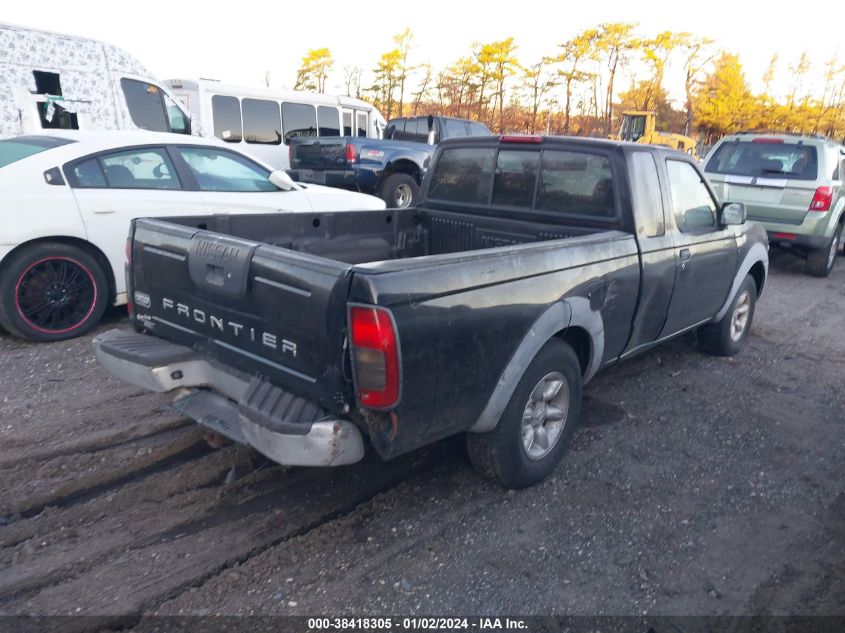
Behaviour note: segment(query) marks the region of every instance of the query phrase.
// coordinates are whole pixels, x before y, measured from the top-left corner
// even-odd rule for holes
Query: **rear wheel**
[[[97,260],[83,250],[73,246],[57,243],[41,243],[25,249],[13,256],[0,273],[0,325],[16,336],[38,341],[58,341],[80,336],[93,328],[100,320],[107,306],[108,286],[105,274]]]
[[[406,208],[411,206],[416,203],[419,195],[419,185],[414,177],[405,173],[394,173],[385,179],[381,191],[381,196],[389,208]]]
[[[843,226],[839,225],[827,247],[822,249],[810,251],[807,257],[805,270],[808,274],[819,277],[827,277],[832,271],[838,254],[842,236]]]
[[[524,488],[545,479],[555,468],[568,448],[571,437],[579,421],[582,389],[581,367],[577,357],[570,346],[554,338],[544,346],[530,363],[517,386],[496,428],[486,433],[467,433],[467,446],[470,460],[478,471],[508,488]]]

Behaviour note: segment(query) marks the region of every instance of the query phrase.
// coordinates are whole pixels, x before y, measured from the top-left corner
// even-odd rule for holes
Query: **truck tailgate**
[[[291,141],[290,148],[290,161],[292,169],[343,169],[346,165],[346,140],[342,138],[321,137],[310,139],[296,139]]]
[[[332,411],[342,412],[353,396],[351,385],[344,377],[344,341],[346,325],[346,303],[349,287],[351,265],[265,244],[177,224],[145,219],[135,220],[130,269],[130,287],[138,325],[166,339],[198,349],[209,357],[253,374],[259,367],[261,376]]]

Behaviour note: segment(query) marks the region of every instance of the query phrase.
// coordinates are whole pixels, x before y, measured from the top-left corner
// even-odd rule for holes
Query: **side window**
[[[158,86],[149,83],[126,78],[121,78],[121,85],[132,121],[140,128],[155,131],[168,132],[170,129],[166,114],[161,91]]]
[[[161,149],[150,149],[146,150],[136,150],[107,155],[99,158],[109,187],[122,188],[161,189],[180,189],[181,185],[170,159],[165,150]]]
[[[325,106],[319,106],[317,110],[319,136],[326,136],[335,137],[340,136],[339,116],[337,108]]]
[[[616,207],[612,171],[609,158],[605,156],[581,152],[547,150],[542,153],[540,176],[536,206],[539,210],[599,218],[612,218],[616,216]]]
[[[492,204],[530,208],[533,203],[539,160],[539,151],[500,150],[498,154],[493,187]]]
[[[317,124],[316,111],[314,107],[306,104],[288,103],[282,103],[282,114],[284,134],[284,141],[287,145],[291,138],[308,137],[313,137],[317,136]]]
[[[213,148],[185,146],[178,148],[194,176],[201,191],[225,191],[250,192],[277,191],[276,187],[269,181],[269,171],[260,165],[238,154]]]
[[[361,111],[356,111],[357,131],[357,137],[367,137],[368,121],[368,113]]]
[[[242,138],[241,110],[239,101],[236,97],[216,95],[212,97],[212,113],[214,124],[214,136],[228,142],[241,142]]]
[[[352,112],[344,111],[342,116],[343,122],[343,136],[352,136],[353,127],[352,119],[353,115]]]
[[[69,179],[74,186],[84,188],[106,188],[107,185],[104,174],[99,162],[96,158],[92,158],[76,164],[71,170],[70,178]]]
[[[495,148],[456,148],[444,150],[439,159],[429,187],[428,197],[433,200],[462,203],[481,204],[489,204],[495,160]]]
[[[445,134],[446,138],[459,138],[468,136],[468,127],[465,122],[451,119],[444,119],[445,127]]]
[[[163,94],[166,108],[166,114],[170,128],[173,133],[190,134],[191,132],[190,120],[176,102],[166,93]]]
[[[716,204],[698,172],[688,163],[675,160],[667,159],[667,168],[672,206],[678,228],[681,232],[692,232],[711,229],[717,227]]]
[[[247,143],[262,144],[281,144],[281,124],[279,104],[275,101],[244,98],[242,102],[243,132],[244,139]]]
[[[145,148],[112,153],[88,159],[75,165],[71,170],[70,180],[74,186],[84,188],[155,189],[175,190],[181,188],[181,184],[166,150],[157,148]]]
[[[653,237],[665,235],[665,226],[662,197],[657,169],[653,154],[646,152],[637,151],[632,153],[630,163],[632,192],[637,221],[646,237]]]

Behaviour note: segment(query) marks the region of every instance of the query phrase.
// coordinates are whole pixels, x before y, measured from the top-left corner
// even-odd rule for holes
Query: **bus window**
[[[319,136],[340,136],[339,116],[337,108],[325,106],[319,106],[317,110]]]
[[[284,133],[284,141],[287,145],[291,138],[304,137],[312,137],[317,136],[317,121],[315,108],[311,105],[294,103],[282,103],[282,114]]]
[[[356,111],[357,129],[356,136],[361,137],[367,137],[367,132],[368,128],[367,121],[367,113],[362,111]]]
[[[242,139],[242,130],[240,104],[236,97],[216,95],[212,97],[212,113],[214,124],[214,135],[219,138],[227,142],[240,142]]]

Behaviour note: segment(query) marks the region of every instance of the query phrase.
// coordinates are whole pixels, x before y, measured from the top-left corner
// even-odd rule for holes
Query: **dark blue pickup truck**
[[[333,138],[329,137],[292,139],[289,147],[291,168],[287,172],[295,181],[347,188],[379,196],[392,208],[406,208],[417,203],[423,178],[437,143],[445,139],[491,135],[490,129],[480,123],[469,120],[428,115],[420,117],[400,118],[389,121],[385,131],[385,140],[354,137]]]

